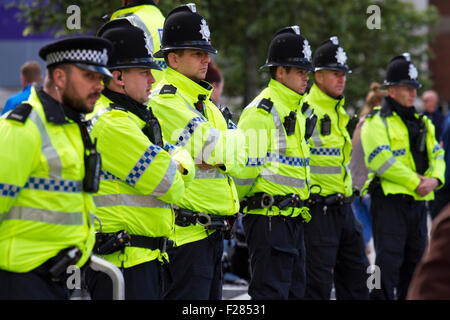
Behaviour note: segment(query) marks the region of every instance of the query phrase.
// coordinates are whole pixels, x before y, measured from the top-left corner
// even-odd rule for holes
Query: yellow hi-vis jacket
[[[308,94],[305,95],[303,100],[312,108],[317,116],[317,124],[314,130],[313,135],[309,140],[310,146],[311,193],[318,193],[322,196],[339,193],[344,194],[347,198],[353,194],[352,187],[352,180],[349,166],[351,154],[352,145],[350,136],[346,128],[349,118],[344,108],[345,98],[335,99],[322,92],[316,84],[313,85]],[[328,120],[332,124],[328,133],[325,124]],[[325,130],[321,130],[323,126]]]
[[[161,120],[163,135],[172,145],[184,147],[190,153],[196,164],[204,163],[218,167],[207,170],[196,169],[195,179],[187,189],[182,199],[177,202],[178,207],[197,212],[203,212],[215,215],[233,215],[239,211],[239,201],[235,185],[230,174],[241,170],[245,165],[247,158],[247,147],[245,143],[245,136],[237,129],[227,129],[227,123],[221,112],[209,99],[212,90],[212,86],[203,81],[201,85],[191,80],[168,66],[165,72],[164,78],[154,90],[155,94],[150,97],[150,105],[157,118]],[[211,231],[206,232],[204,227],[197,225],[182,227],[176,225],[174,240],[179,245],[203,239],[209,235]],[[205,116],[195,109],[194,105],[199,99],[199,94],[204,100]]]
[[[102,172],[99,192],[93,196],[97,207],[95,214],[101,220],[102,232],[107,233],[125,230],[130,234],[151,237],[171,237],[174,225],[174,214],[170,203],[180,199],[184,193],[186,187],[192,180],[195,174],[194,164],[189,154],[184,150],[165,145],[173,156],[160,147],[152,143],[146,135],[142,132],[145,122],[136,115],[126,110],[126,105],[121,109],[111,108],[112,101],[102,94],[97,102],[93,113],[89,115],[93,124],[91,136],[98,139],[97,147],[102,156]],[[161,251],[135,247],[126,247],[123,254],[118,251],[103,257],[118,266],[124,261],[125,268],[156,259],[162,260]],[[188,171],[186,175],[181,174],[177,168],[177,162]],[[98,231],[99,225],[96,225]]]
[[[165,18],[158,7],[153,4],[144,4],[140,5],[134,5],[120,8],[113,13],[110,20],[126,17],[133,25],[142,29],[153,48],[153,54],[157,52],[160,49],[164,22]],[[164,70],[162,71],[152,69],[152,74],[155,78],[155,82],[152,87],[155,87],[163,77],[163,72],[167,67],[167,66],[163,58],[155,58],[155,62]]]
[[[91,194],[82,191],[82,182],[85,174],[84,159],[84,148],[79,125],[66,117],[59,103],[42,91],[33,87],[27,103],[32,107],[17,106],[18,110],[12,110],[10,120],[8,112],[0,120],[0,269],[20,273],[27,272],[39,266],[62,250],[75,245],[84,253],[76,265],[82,266],[90,256],[95,241],[94,232],[93,214],[95,207]]]
[[[307,200],[309,196],[309,181],[310,177],[309,166],[310,151],[305,138],[305,117],[301,111],[302,96],[272,78],[267,86],[244,110],[239,120],[238,127],[245,132],[249,149],[249,157],[246,168],[233,177],[236,184],[240,199],[251,196],[256,193],[263,192],[272,195],[298,194],[302,200]],[[271,215],[278,214],[295,217],[302,213],[308,222],[310,217],[305,208],[288,208],[280,212],[279,208],[273,206],[271,210],[265,209],[255,209],[248,212],[252,214],[267,214]],[[289,116],[291,111],[296,113],[295,131],[289,136],[284,125],[285,118]]]
[[[364,124],[361,130],[361,141],[364,152],[366,165],[371,172],[363,190],[366,190],[372,179],[376,176],[380,177],[381,182],[381,186],[385,195],[392,194],[404,194],[413,196],[415,200],[434,200],[434,191],[423,197],[419,196],[415,191],[420,182],[420,178],[416,172],[416,168],[410,145],[408,130],[401,117],[387,106],[377,107],[366,118]],[[441,183],[441,187],[445,182],[445,170],[444,151],[435,139],[435,129],[430,119],[424,116],[427,133],[425,142],[429,165],[428,169],[424,174],[425,177],[436,177]]]

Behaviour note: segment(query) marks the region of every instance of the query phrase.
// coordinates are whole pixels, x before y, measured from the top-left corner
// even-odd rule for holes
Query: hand
[[[201,164],[197,164],[197,165],[200,170],[208,170],[217,168],[221,166],[221,164],[214,165],[214,166],[208,164],[202,161],[202,163]]]
[[[434,190],[439,184],[438,180],[435,178],[424,177],[419,175],[420,180],[421,180],[417,188],[416,187],[416,192],[422,197],[426,196],[428,194]]]

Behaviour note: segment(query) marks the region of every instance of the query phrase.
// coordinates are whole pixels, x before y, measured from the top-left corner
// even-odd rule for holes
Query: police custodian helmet
[[[189,49],[200,50],[215,54],[218,52],[211,44],[209,27],[205,19],[201,15],[197,13],[195,4],[190,3],[188,4],[179,6],[171,11],[166,18],[164,24],[160,50],[155,53],[155,57],[162,58],[164,52],[176,49]]]
[[[313,59],[314,71],[324,70],[324,69],[340,71],[347,73],[352,73],[347,64],[347,57],[346,53],[343,48],[339,44],[339,40],[337,36],[334,36],[322,42],[316,50]]]
[[[307,39],[300,34],[300,27],[296,25],[294,26],[286,27],[278,31],[274,36],[270,43],[266,62],[261,68],[275,66],[288,66],[300,68],[313,71],[313,67],[311,61],[311,48]]]
[[[126,17],[109,21],[100,28],[97,35],[112,42],[113,46],[113,50],[108,65],[109,70],[129,68],[146,68],[162,70],[154,60],[153,57],[153,45],[151,39],[148,38],[143,30],[133,24],[133,21]]]
[[[46,66],[49,67],[64,63],[68,63],[73,64],[83,69],[99,73],[109,77],[113,77],[107,68],[108,59],[112,49],[112,43],[105,39],[99,37],[87,36],[80,36],[76,37],[67,38],[53,42],[42,47],[39,51],[39,56],[46,62]]]
[[[389,63],[387,67],[386,78],[384,81],[383,85],[387,86],[396,85],[404,85],[411,86],[417,89],[421,88],[421,84],[417,81],[418,72],[415,66],[411,61],[409,53],[404,53],[393,58]]]

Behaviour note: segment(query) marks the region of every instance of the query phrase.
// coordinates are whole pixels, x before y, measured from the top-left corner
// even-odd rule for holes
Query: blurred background
[[[349,0],[343,1],[321,0],[200,0],[192,1],[160,0],[158,5],[165,17],[175,6],[193,1],[197,6],[197,11],[206,18],[211,30],[211,42],[220,51],[213,58],[224,76],[224,90],[220,103],[227,106],[237,114],[246,106],[267,83],[270,77],[268,73],[258,69],[265,62],[268,45],[274,33],[281,28],[290,25],[299,25],[302,33],[309,41],[313,52],[322,41],[332,36],[338,36],[341,44],[347,53],[348,63],[353,72],[348,78],[345,94],[348,113],[352,115],[363,107],[365,97],[372,81],[383,82],[386,65],[395,55],[408,51],[419,70],[419,79],[424,86],[419,91],[416,105],[420,111],[423,106],[420,97],[425,90],[434,89],[439,95],[439,107],[445,115],[449,107],[450,97],[450,1],[444,0]],[[37,56],[40,47],[56,38],[76,34],[93,34],[107,20],[101,20],[123,5],[121,0],[96,1],[88,0],[0,0],[0,112],[10,95],[21,90],[20,68],[26,61],[37,60],[45,71],[45,63]],[[68,28],[68,8],[74,5],[80,7],[80,24],[76,29]],[[311,74],[310,83],[314,80]]]

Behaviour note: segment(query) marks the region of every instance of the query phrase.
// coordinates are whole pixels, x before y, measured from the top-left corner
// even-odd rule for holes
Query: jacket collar
[[[331,97],[326,94],[318,87],[316,83],[314,83],[311,88],[308,94],[310,97],[314,102],[314,104],[318,105],[326,109],[329,108],[335,108],[338,103],[342,106],[345,102],[345,97],[343,96],[337,99]]]
[[[303,96],[302,95],[287,87],[281,83],[273,79],[271,79],[268,85],[268,86],[273,94],[279,100],[284,104],[288,106],[291,110],[295,110],[298,109],[301,100]]]
[[[208,100],[212,92],[212,85],[205,81],[201,81],[198,83],[192,80],[168,66],[164,75],[167,82],[174,85],[175,87],[183,92],[183,95],[191,101],[197,101],[199,95],[205,95]]]
[[[140,103],[128,96],[111,90],[105,87],[102,93],[105,97],[112,101],[115,104],[131,112],[141,118],[142,120],[146,121],[149,115],[149,111],[146,106]]]
[[[65,124],[71,122],[67,119],[70,119],[78,123],[84,118],[84,114],[80,113],[65,105],[59,102],[45,92],[42,87],[36,88],[36,93],[38,97],[41,102],[47,121],[57,124]]]
[[[414,106],[410,107],[405,107],[401,105],[396,101],[390,97],[389,96],[384,98],[382,102],[382,106],[380,112],[380,116],[385,117],[392,116],[394,111],[403,119],[415,119],[417,114],[417,112]]]

